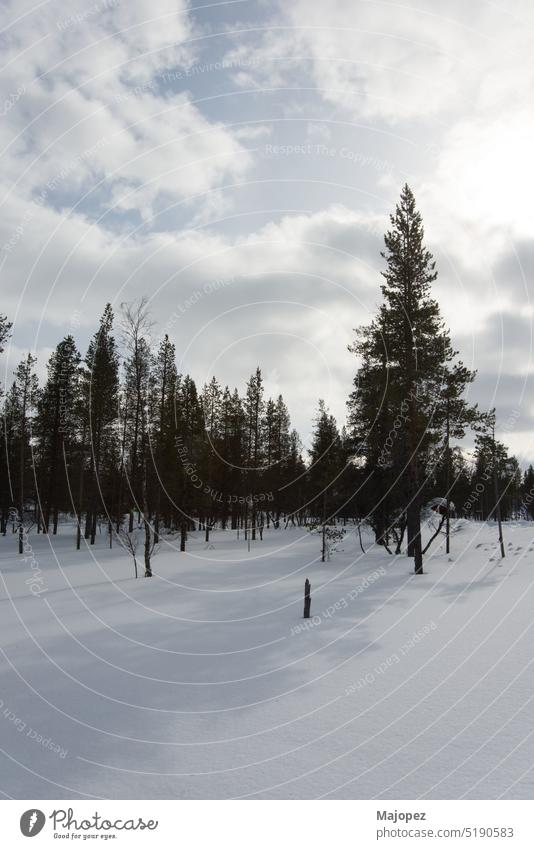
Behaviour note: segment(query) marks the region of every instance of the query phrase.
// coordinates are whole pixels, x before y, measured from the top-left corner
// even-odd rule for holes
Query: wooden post
[[[450,497],[450,474],[451,470],[450,455],[450,408],[449,399],[447,396],[446,409],[446,554],[450,554],[450,506],[451,502]]]
[[[322,549],[321,562],[325,562],[326,548],[326,490],[324,490],[323,495],[323,502],[322,533]]]
[[[498,491],[498,483],[496,463],[496,454],[495,431],[495,422],[493,422],[492,434],[493,450],[493,476],[495,505],[495,513],[498,525],[499,539],[501,554],[501,558],[505,558],[505,552],[502,527],[500,502],[501,498]]]
[[[304,618],[310,618],[311,600],[311,584],[307,578],[305,582],[304,597]]]

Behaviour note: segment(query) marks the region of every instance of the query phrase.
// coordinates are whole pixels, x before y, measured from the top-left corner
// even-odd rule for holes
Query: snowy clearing
[[[201,533],[191,534],[185,555],[176,550],[179,540],[164,543],[153,561],[154,578],[134,580],[132,560],[117,546],[110,552],[103,533],[94,547],[75,552],[72,527],[62,528],[59,537],[29,536],[25,559],[17,556],[15,536],[0,538],[2,582],[0,722],[3,795],[16,798],[463,798],[531,798],[534,794],[533,666],[534,524],[505,524],[506,559],[499,560],[495,525],[465,522],[453,537],[450,557],[439,544],[425,560],[426,575],[414,576],[412,559],[387,555],[364,535],[367,553],[363,556],[353,527],[330,563],[319,563],[320,541],[302,529],[270,530],[250,548],[231,531],[214,531],[208,548]],[[302,620],[304,578],[312,584],[312,620]]]

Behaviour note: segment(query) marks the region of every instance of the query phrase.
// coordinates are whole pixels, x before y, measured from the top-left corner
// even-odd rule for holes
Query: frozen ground
[[[498,559],[494,526],[467,523],[453,536],[451,557],[438,550],[425,563],[426,575],[414,577],[406,557],[390,557],[371,545],[363,557],[353,530],[330,564],[318,562],[319,541],[298,530],[271,531],[249,551],[233,532],[215,532],[212,549],[206,549],[201,534],[193,535],[185,556],[167,542],[154,560],[154,578],[134,580],[131,562],[120,549],[108,550],[103,536],[92,549],[75,552],[70,528],[54,539],[30,536],[35,562],[16,557],[14,537],[1,538],[0,702],[1,788],[6,796],[17,798],[318,798],[497,798],[534,797],[534,525],[505,525],[507,558]],[[302,598],[305,577],[311,579],[314,619],[303,629]]]

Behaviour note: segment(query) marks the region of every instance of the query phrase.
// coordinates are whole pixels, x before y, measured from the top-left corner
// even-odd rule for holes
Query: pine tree
[[[75,460],[78,430],[77,412],[80,372],[80,356],[72,336],[68,335],[58,345],[49,360],[47,367],[47,378],[37,406],[37,413],[33,431],[37,441],[36,453],[38,458],[39,498],[42,515],[43,531],[48,532],[51,514],[53,514],[53,533],[57,534],[59,510],[71,508],[69,489],[69,467]]]
[[[480,427],[475,439],[474,462],[474,471],[471,483],[471,497],[469,503],[469,513],[484,520],[498,517],[499,510],[503,520],[509,519],[519,511],[522,502],[521,491],[521,474],[518,460],[509,454],[506,445],[494,437],[495,416],[493,410],[486,416],[485,427]]]
[[[154,363],[151,392],[152,398],[151,402],[153,419],[151,450],[151,487],[154,493],[153,498],[155,506],[154,527],[154,543],[158,543],[162,516],[168,526],[171,521],[171,508],[175,483],[180,474],[177,464],[177,457],[175,449],[176,429],[176,398],[179,382],[175,360],[175,347],[166,334],[161,343]]]
[[[84,435],[80,465],[80,478],[78,514],[78,548],[83,493],[86,492],[86,522],[85,535],[94,545],[99,512],[104,508],[109,517],[111,504],[105,504],[101,478],[102,471],[110,468],[116,457],[118,394],[118,373],[119,361],[115,340],[112,334],[113,316],[111,305],[107,304],[98,329],[90,343],[85,357],[82,375],[82,431]],[[87,473],[87,484],[84,488],[84,470],[87,453],[89,457]]]
[[[320,400],[316,416],[311,448],[309,449],[310,465],[308,472],[309,502],[317,523],[322,525],[322,562],[326,557],[326,540],[327,526],[335,522],[337,511],[340,505],[339,498],[339,483],[345,467],[345,462],[339,433],[335,419],[328,411],[323,400]]]
[[[142,427],[144,423],[148,426],[145,410],[148,403],[151,362],[149,345],[147,339],[153,326],[150,319],[147,299],[143,297],[138,302],[121,304],[122,316],[121,323],[122,339],[126,354],[124,365],[125,376],[123,405],[124,417],[123,425],[127,443],[129,447],[127,469],[127,487],[130,494],[129,533],[133,531],[134,507],[140,513],[145,485],[144,478],[146,459],[142,450],[147,444],[147,435]]]
[[[198,501],[199,479],[202,487],[202,481],[198,474],[202,453],[202,447],[204,440],[204,421],[195,381],[187,374],[180,383],[176,409],[177,413],[177,449],[181,464],[181,484],[178,505],[181,536],[180,550],[185,551],[188,530],[196,530],[195,511]]]
[[[528,468],[524,473],[521,488],[521,498],[522,508],[526,515],[526,517],[532,520],[534,517],[534,467],[530,464]]]
[[[291,429],[288,438],[288,448],[287,457],[282,461],[277,496],[277,503],[275,519],[275,527],[279,528],[280,514],[286,514],[286,525],[290,521],[295,525],[295,517],[299,526],[303,523],[306,510],[307,483],[306,476],[307,469],[302,456],[302,444],[296,429]]]
[[[6,399],[5,417],[9,423],[8,430],[9,442],[7,446],[8,471],[12,496],[12,504],[16,505],[18,532],[18,554],[24,554],[24,532],[27,519],[27,506],[30,499],[36,500],[33,469],[31,441],[32,421],[39,391],[37,378],[34,372],[35,358],[29,352],[14,371],[15,379]]]
[[[223,461],[222,466],[221,488],[222,524],[224,529],[229,515],[232,530],[238,529],[241,521],[241,506],[244,499],[244,481],[245,433],[246,429],[245,414],[242,401],[236,388],[232,394],[227,385],[222,393],[221,410],[221,456]]]
[[[7,435],[7,425],[4,413],[0,422],[0,532],[4,535],[6,534],[8,515],[11,502],[7,449],[9,443]],[[9,338],[12,325],[5,316],[0,315],[0,355],[3,351],[5,341]],[[3,388],[0,382],[0,400],[3,395]]]
[[[267,527],[270,523],[271,511],[273,511],[274,519],[276,525],[282,508],[282,488],[286,482],[286,467],[290,452],[290,416],[282,395],[278,395],[276,402],[269,398],[265,410],[264,430],[265,452],[265,471],[263,475],[263,484],[264,492],[269,504],[267,512]]]
[[[210,527],[215,522],[218,511],[218,499],[220,491],[222,476],[222,458],[221,453],[222,423],[221,419],[223,398],[222,391],[217,379],[213,377],[210,382],[203,387],[201,398],[201,402],[204,424],[203,450],[199,465],[200,473],[203,484],[201,491],[200,508],[202,513],[205,529],[205,541],[209,542]]]
[[[246,502],[245,517],[246,537],[248,533],[248,518],[250,512],[251,532],[252,541],[256,539],[257,499],[259,485],[265,461],[264,442],[264,421],[265,407],[263,382],[261,371],[258,367],[247,383],[246,393],[243,406],[245,414],[246,426],[245,457],[247,498]]]
[[[454,352],[437,303],[431,296],[431,285],[437,277],[433,257],[424,244],[423,224],[411,190],[405,185],[395,212],[390,218],[392,227],[385,235],[385,251],[381,254],[387,263],[382,287],[383,303],[375,320],[364,332],[360,331],[352,350],[363,358],[355,383],[355,392],[349,402],[355,438],[365,435],[367,455],[381,470],[376,477],[384,476],[388,493],[394,490],[396,503],[402,498],[402,508],[406,515],[409,556],[414,558],[416,575],[423,572],[420,517],[423,495],[432,477],[430,458],[437,443],[443,439],[446,414],[443,389],[449,384],[454,398],[458,398],[473,375],[460,365],[453,371]],[[383,498],[376,507],[383,505]]]
[[[12,323],[8,321],[6,316],[0,314],[0,355],[4,350],[4,344],[9,337],[12,326]],[[0,383],[0,398],[2,394],[2,387]]]

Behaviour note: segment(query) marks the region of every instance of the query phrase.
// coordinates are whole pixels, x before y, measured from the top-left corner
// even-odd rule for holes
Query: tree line
[[[496,511],[495,478],[503,518],[519,512],[532,518],[534,498],[534,469],[522,476],[517,462],[494,437],[495,417],[468,403],[465,392],[476,376],[458,359],[431,288],[437,276],[433,257],[424,244],[423,224],[411,190],[405,185],[385,236],[382,302],[372,323],[358,328],[351,350],[359,360],[349,401],[347,426],[340,429],[323,402],[319,402],[310,448],[304,451],[282,395],[267,399],[260,367],[252,374],[242,394],[213,378],[199,389],[190,375],[178,373],[175,345],[166,334],[154,351],[151,344],[154,329],[146,299],[122,305],[118,317],[108,303],[83,357],[72,334],[64,336],[50,357],[43,386],[37,382],[34,356],[29,352],[14,371],[14,380],[3,393],[0,453],[0,533],[15,529],[22,554],[25,529],[33,525],[38,533],[56,534],[61,517],[74,517],[76,547],[80,549],[82,536],[91,546],[100,530],[128,547],[137,528],[143,533],[145,575],[151,576],[151,553],[163,532],[176,534],[184,551],[189,531],[202,530],[208,543],[212,528],[232,529],[249,541],[262,537],[264,527],[367,521],[372,527],[378,544],[414,558],[415,572],[422,572],[421,515],[428,500],[439,495],[445,502],[445,512],[487,519]],[[474,461],[470,465],[460,444],[468,429],[476,431]],[[0,352],[12,328],[6,317],[0,317]]]

